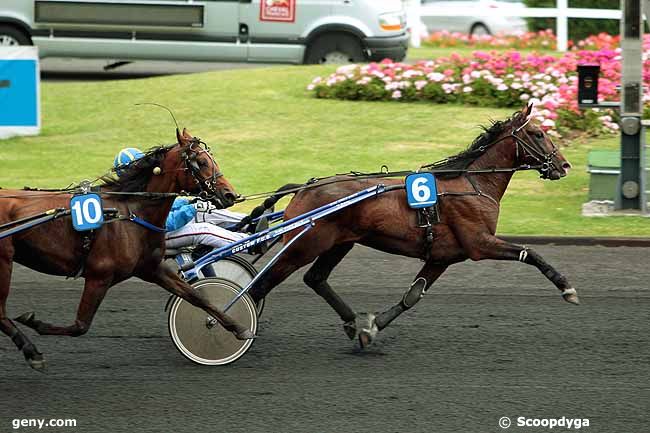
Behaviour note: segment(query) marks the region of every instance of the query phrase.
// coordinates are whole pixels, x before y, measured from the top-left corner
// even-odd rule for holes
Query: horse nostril
[[[565,162],[562,164],[562,168],[565,170],[568,170],[572,168],[571,164],[569,162]]]
[[[236,201],[237,197],[237,195],[231,192],[226,192],[224,195],[224,197],[228,202],[233,203]]]

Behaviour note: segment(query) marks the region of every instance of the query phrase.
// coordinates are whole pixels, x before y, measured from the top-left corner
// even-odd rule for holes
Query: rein
[[[81,194],[87,192],[92,192],[100,195],[115,196],[131,196],[147,198],[154,200],[172,197],[193,197],[195,195],[182,191],[178,193],[140,192],[103,191],[92,189],[87,189],[80,185],[80,186],[73,188],[51,189],[47,189],[28,187],[24,187],[22,191],[42,192],[44,194],[34,194],[27,197],[49,197],[53,195],[70,195]],[[23,195],[0,195],[0,198],[27,198]]]
[[[282,190],[282,194],[289,194],[327,185],[331,184],[354,181],[361,179],[371,179],[384,178],[401,177],[420,172],[426,172],[434,174],[447,174],[456,173],[468,175],[477,174],[508,173],[531,170],[540,170],[543,165],[530,166],[532,165],[523,165],[518,167],[510,168],[472,169],[450,169],[412,170],[394,171],[396,172],[384,171],[371,173],[367,173],[352,171],[348,173],[343,173],[330,176],[310,179],[302,186]],[[256,200],[272,196],[278,193],[278,191],[267,191],[269,192],[258,193],[240,197],[237,201],[237,203],[243,202],[249,200]],[[337,176],[350,176],[349,178],[339,179],[332,179]],[[329,181],[316,184],[317,182],[329,179]],[[426,168],[427,166],[421,167]]]
[[[502,173],[513,173],[518,171],[535,170],[539,171],[543,178],[547,178],[551,167],[554,167],[553,158],[559,150],[553,142],[553,152],[546,154],[538,149],[516,134],[522,131],[530,138],[523,128],[529,123],[530,117],[523,124],[506,135],[486,145],[481,146],[477,150],[482,154],[489,148],[506,139],[513,139],[516,144],[516,160],[519,160],[520,146],[523,153],[536,161],[539,165],[523,165],[511,168],[469,169],[448,169],[434,168],[450,160],[445,159],[426,165],[415,171],[407,170],[391,172],[387,170],[387,166],[382,166],[386,171],[367,173],[353,171],[336,175],[310,179],[303,185],[296,187],[282,190],[282,194],[288,194],[336,183],[354,181],[361,179],[370,179],[400,177],[424,171],[433,174],[452,174],[466,175],[470,179],[468,175]],[[250,200],[257,200],[275,195],[279,191],[270,191],[240,197],[237,201],[238,203]],[[476,195],[486,197],[494,201],[494,199],[481,192],[474,182],[470,180],[475,191],[466,193],[449,193],[441,195],[457,196],[462,195]],[[349,176],[349,178],[337,179],[331,179],[336,176]],[[328,181],[316,184],[316,183],[328,179]]]

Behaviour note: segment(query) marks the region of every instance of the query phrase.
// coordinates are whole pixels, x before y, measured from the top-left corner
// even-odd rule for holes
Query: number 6
[[[430,199],[431,195],[431,189],[426,184],[429,180],[423,177],[420,177],[413,181],[412,186],[412,190],[413,196],[417,202],[424,202]]]

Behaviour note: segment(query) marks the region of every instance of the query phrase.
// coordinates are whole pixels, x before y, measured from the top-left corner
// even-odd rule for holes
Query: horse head
[[[176,129],[178,144],[168,152],[168,156],[162,163],[160,169],[156,174],[172,171],[178,171],[177,184],[181,190],[193,193],[199,193],[203,198],[212,200],[218,207],[225,208],[233,205],[238,195],[232,185],[222,173],[218,164],[213,157],[208,146],[198,138],[194,137],[184,128],[182,132]]]
[[[511,135],[514,139],[516,147],[516,153],[519,163],[526,164],[537,167],[543,179],[557,180],[567,175],[571,167],[571,165],[543,129],[531,122],[531,113],[534,105],[530,104],[522,109],[513,119],[513,129]]]

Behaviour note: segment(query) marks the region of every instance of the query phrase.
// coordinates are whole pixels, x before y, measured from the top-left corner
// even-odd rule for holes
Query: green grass
[[[114,155],[123,147],[147,147],[175,142],[174,125],[166,112],[154,107],[133,105],[140,102],[155,102],[172,107],[180,123],[209,144],[226,175],[242,194],[271,190],[290,182],[303,182],[309,178],[354,170],[376,171],[385,163],[393,170],[409,169],[460,151],[480,132],[476,125],[508,116],[514,110],[421,103],[349,102],[314,99],[304,88],[314,76],[328,73],[332,67],[292,66],[104,82],[43,83],[42,88],[43,130],[40,137],[16,138],[0,142],[0,185],[6,188],[24,186],[59,187],[104,173],[111,165]],[[589,148],[616,148],[619,138],[612,136],[603,139],[575,142],[563,151],[574,165],[571,176],[559,182],[540,181],[534,173],[516,174],[503,203],[499,232],[512,234],[613,235],[650,236],[650,223],[640,218],[589,219],[580,216],[581,204],[586,201],[588,177],[585,171],[586,155]]]
[[[515,49],[509,48],[504,48],[500,47],[490,48],[463,47],[449,48],[436,48],[424,46],[418,48],[409,48],[408,55],[408,61],[412,62],[420,60],[425,60],[440,57],[448,57],[453,51],[463,56],[470,57],[474,51],[493,51],[503,52],[512,51]],[[564,54],[555,50],[546,50],[522,49],[517,51],[525,55],[532,53],[542,53],[546,55],[550,55],[560,57]]]

